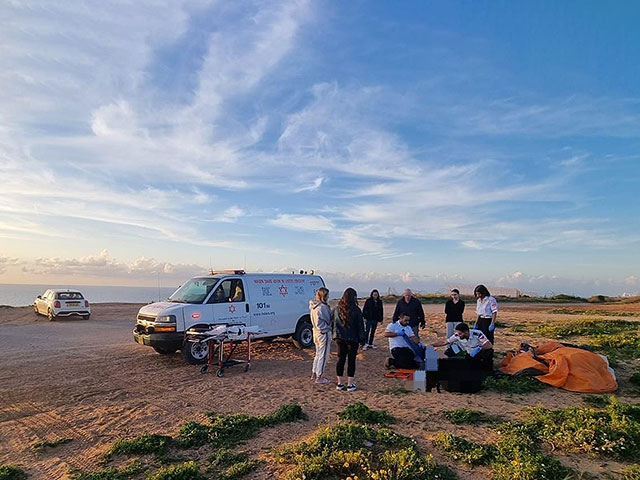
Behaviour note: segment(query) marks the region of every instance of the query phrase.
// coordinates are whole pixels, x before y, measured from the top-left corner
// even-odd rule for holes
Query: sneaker
[[[315,380],[315,384],[328,384],[329,382],[329,380],[325,378],[320,377]]]
[[[375,346],[377,345],[371,344],[369,346],[370,349],[376,349],[379,347]]]
[[[346,390],[350,392],[356,391],[356,386],[355,384],[351,384],[346,387]]]
[[[347,391],[347,387],[345,385],[341,384],[337,384],[336,389],[336,390],[341,391]]]
[[[369,350],[367,349],[372,348],[367,344],[366,344],[361,348],[364,350]]]

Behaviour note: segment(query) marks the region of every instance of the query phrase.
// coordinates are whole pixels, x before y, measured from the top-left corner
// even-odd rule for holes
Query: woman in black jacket
[[[376,348],[373,342],[375,333],[378,323],[381,323],[383,319],[383,306],[378,289],[373,289],[369,297],[365,302],[363,310],[363,316],[365,320],[366,327],[365,332],[365,344],[363,348],[365,350],[371,348]]]
[[[359,344],[363,344],[365,339],[362,313],[357,303],[357,296],[356,291],[352,288],[347,288],[334,311],[332,315],[332,326],[333,338],[337,344],[338,361],[336,366],[337,382],[337,390],[342,391],[355,391],[356,387],[354,379],[356,364],[356,357]],[[344,371],[345,361],[347,361],[347,383],[345,386],[344,377]]]

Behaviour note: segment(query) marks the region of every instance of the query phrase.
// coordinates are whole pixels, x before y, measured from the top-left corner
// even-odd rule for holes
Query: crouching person
[[[418,345],[418,340],[411,326],[409,326],[410,318],[408,315],[401,314],[396,322],[391,322],[387,327],[383,335],[389,339],[389,346],[392,357],[386,359],[385,364],[386,369],[394,367],[405,369],[414,369],[418,366],[415,359],[416,355],[414,351],[407,342],[408,341]]]
[[[476,362],[480,363],[483,369],[492,369],[493,349],[493,345],[488,339],[482,331],[475,329],[470,329],[466,323],[460,323],[455,326],[455,330],[453,335],[446,339],[438,341],[432,344],[435,347],[446,346],[448,347],[445,353],[448,356],[467,355]]]

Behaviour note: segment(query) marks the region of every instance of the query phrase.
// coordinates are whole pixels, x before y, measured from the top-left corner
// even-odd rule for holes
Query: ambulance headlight
[[[174,315],[167,315],[163,316],[158,316],[156,319],[156,323],[175,323],[176,321],[176,316]]]

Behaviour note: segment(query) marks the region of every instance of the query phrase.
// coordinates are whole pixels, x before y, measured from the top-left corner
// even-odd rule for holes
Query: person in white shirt
[[[392,357],[387,358],[384,366],[388,369],[392,367],[407,369],[413,369],[417,368],[417,364],[415,360],[415,352],[406,344],[407,340],[417,344],[418,340],[410,323],[410,317],[404,313],[399,315],[397,322],[391,322],[387,327],[383,335],[389,339],[389,346]]]
[[[475,328],[483,332],[492,344],[494,343],[494,337],[495,323],[498,311],[498,305],[496,299],[491,296],[486,286],[482,285],[477,285],[474,290],[474,294],[477,299],[476,312],[478,316],[474,328]]]
[[[433,347],[447,346],[451,348],[454,354],[461,352],[466,352],[471,358],[478,356],[483,351],[491,350],[493,346],[486,336],[480,330],[474,329],[469,329],[468,325],[464,323],[459,323],[455,328],[455,333],[449,338],[437,341],[432,344]]]

